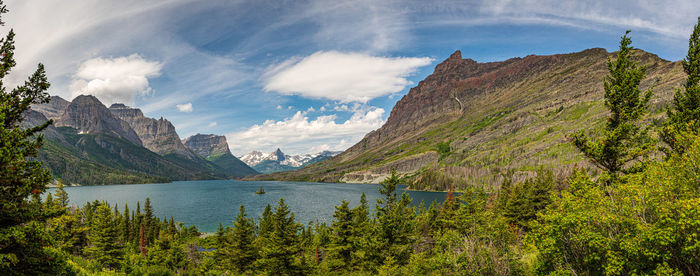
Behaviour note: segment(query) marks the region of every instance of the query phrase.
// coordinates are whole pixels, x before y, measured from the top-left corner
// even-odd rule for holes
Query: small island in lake
[[[264,192],[262,185],[259,190],[254,193],[259,194],[265,194],[265,190]]]

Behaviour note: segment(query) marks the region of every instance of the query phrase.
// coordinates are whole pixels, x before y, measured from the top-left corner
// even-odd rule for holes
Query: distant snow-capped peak
[[[265,153],[258,151],[253,151],[238,158],[251,167],[261,163],[262,162],[267,160],[276,161],[280,164],[292,167],[301,167],[305,165],[310,161],[317,157],[322,156],[328,156],[328,157],[336,155],[341,152],[337,152],[325,151],[313,154],[309,154],[289,155],[285,154],[278,148],[275,152]]]

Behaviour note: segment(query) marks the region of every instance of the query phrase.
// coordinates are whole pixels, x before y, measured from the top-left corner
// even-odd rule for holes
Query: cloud
[[[185,104],[178,104],[176,105],[177,109],[181,112],[184,112],[189,113],[193,111],[192,103],[187,103]]]
[[[209,127],[209,128],[217,126],[217,122],[212,122],[208,124],[207,127]]]
[[[402,91],[408,85],[413,84],[406,78],[420,67],[431,64],[432,58],[415,58],[403,57],[393,58],[372,56],[361,53],[343,53],[335,51],[320,51],[302,59],[290,59],[268,70],[264,75],[265,91],[274,91],[287,95],[298,95],[311,98],[336,100],[343,102],[366,102],[374,98]]]
[[[282,106],[281,105],[277,105],[276,108],[277,110],[281,110],[282,108]]]
[[[90,59],[82,63],[73,77],[73,80],[70,86],[71,93],[73,97],[83,94],[87,94],[94,95],[107,105],[118,102],[133,105],[135,97],[145,95],[151,92],[152,90],[149,84],[149,78],[159,77],[162,66],[161,62],[149,61],[137,54],[133,54],[129,56],[113,58],[96,58]]]
[[[293,116],[280,121],[268,120],[261,124],[252,126],[244,130],[226,135],[232,151],[238,155],[245,154],[253,150],[272,151],[277,148],[281,148],[290,153],[312,153],[322,148],[326,150],[344,150],[360,140],[369,131],[379,128],[384,122],[383,115],[385,111],[381,108],[368,107],[364,110],[355,112],[350,118],[343,122],[337,123],[337,115],[318,116],[314,119],[309,118],[305,112],[299,111]]]
[[[646,31],[674,39],[687,39],[691,26],[695,23],[700,8],[695,0],[677,0],[672,3],[665,1],[633,1],[629,0],[615,1],[597,0],[581,1],[533,0],[518,1],[516,5],[512,0],[489,0],[487,1],[475,1],[468,4],[451,1],[441,1],[414,5],[410,7],[414,16],[419,16],[423,19],[420,25],[442,25],[477,26],[502,24],[527,25],[548,25],[572,27],[583,29],[611,30],[611,27],[630,29],[637,31]]]

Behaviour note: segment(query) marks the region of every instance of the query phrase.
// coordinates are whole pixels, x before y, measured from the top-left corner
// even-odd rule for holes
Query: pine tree
[[[62,181],[58,179],[58,184],[57,188],[55,192],[55,196],[56,200],[60,206],[64,208],[68,207],[69,200],[67,192],[64,189],[64,185]]]
[[[132,222],[132,232],[131,236],[133,240],[133,244],[139,244],[140,246],[141,240],[141,235],[142,237],[141,229],[143,221],[143,214],[141,213],[140,202],[141,201],[137,201],[137,207],[135,212],[136,213],[132,215],[133,224]]]
[[[85,250],[86,255],[90,256],[101,264],[106,268],[118,268],[123,258],[123,254],[122,247],[118,240],[118,226],[113,219],[109,206],[105,204],[100,204],[97,208],[90,225],[90,230],[88,234],[88,246]]]
[[[267,273],[272,273],[280,275],[301,275],[302,269],[295,260],[301,251],[298,245],[298,232],[300,227],[294,220],[294,214],[290,212],[288,207],[284,201],[284,199],[280,199],[273,215],[272,229],[262,249],[260,263]]]
[[[168,232],[173,236],[177,234],[177,228],[174,220],[172,216],[171,217],[169,221],[168,230]]]
[[[29,275],[44,274],[58,274],[65,266],[65,262],[56,255],[55,251],[47,247],[49,238],[42,224],[49,216],[38,203],[30,201],[31,194],[37,196],[45,191],[51,177],[50,171],[42,167],[42,163],[35,158],[43,142],[43,137],[37,134],[52,124],[51,120],[37,126],[24,129],[20,126],[31,104],[46,103],[49,99],[47,92],[49,86],[43,64],[39,64],[37,70],[20,86],[8,91],[2,81],[16,64],[14,58],[14,31],[10,30],[6,37],[0,40],[0,180],[1,186],[0,195],[0,275],[25,274]],[[8,11],[5,5],[0,0],[0,16]]]
[[[608,59],[607,64],[609,75],[604,79],[605,105],[610,111],[601,137],[596,141],[588,137],[581,131],[572,137],[573,144],[590,159],[597,166],[608,173],[614,178],[621,172],[631,171],[627,166],[634,162],[641,162],[649,155],[655,144],[647,133],[647,129],[643,129],[639,126],[639,122],[647,110],[647,105],[653,93],[651,89],[642,92],[639,87],[641,80],[645,77],[646,67],[641,67],[631,60],[631,40],[628,36],[628,30],[621,40],[616,61]]]
[[[671,150],[677,153],[683,153],[686,149],[692,145],[692,136],[696,136],[700,134],[700,16],[689,39],[689,46],[686,58],[682,61],[682,65],[687,76],[686,82],[681,89],[676,90],[673,101],[673,106],[667,110],[667,117],[664,127],[660,133],[663,141],[668,144]]]
[[[372,222],[369,216],[369,205],[365,193],[362,193],[359,205],[352,210],[352,214],[353,222],[352,226],[353,230],[353,235],[351,238],[352,246],[350,267],[353,269],[361,268],[367,271],[371,270],[371,255],[376,252],[372,252],[371,240],[372,236]]]
[[[377,246],[382,252],[380,256],[382,260],[390,257],[401,264],[406,264],[410,255],[410,235],[412,231],[411,221],[415,216],[415,212],[411,206],[411,201],[407,194],[402,194],[401,198],[397,200],[396,187],[400,184],[400,180],[395,170],[392,170],[391,176],[386,179],[380,184],[379,189],[380,194],[384,196],[384,199],[377,199],[376,213],[378,232],[378,241]]]
[[[334,271],[348,270],[351,265],[351,254],[353,251],[352,240],[354,235],[353,224],[353,216],[348,206],[350,202],[343,200],[340,206],[335,206],[334,220],[332,224],[332,232],[330,245],[328,249],[329,253],[326,260],[330,268]]]
[[[123,217],[123,222],[121,226],[121,237],[123,242],[126,243],[131,241],[131,226],[132,222],[130,218],[130,213],[128,206],[128,204],[125,204],[125,207]]]
[[[222,223],[219,223],[217,230],[214,236],[216,249],[214,252],[214,259],[217,263],[218,267],[224,270],[228,270],[232,269],[229,261],[228,260],[231,256],[230,227],[224,227]]]
[[[258,236],[264,238],[268,236],[271,232],[273,228],[273,215],[271,207],[268,203],[265,208],[259,223]]]
[[[229,259],[233,269],[238,273],[242,273],[248,270],[257,258],[257,251],[253,243],[255,239],[255,225],[253,220],[247,217],[244,206],[240,205],[240,211],[234,222],[231,238],[231,255]]]
[[[153,229],[155,226],[153,214],[153,210],[151,205],[150,198],[147,197],[145,201],[144,208],[144,217],[143,222],[147,245],[153,242],[155,238]]]

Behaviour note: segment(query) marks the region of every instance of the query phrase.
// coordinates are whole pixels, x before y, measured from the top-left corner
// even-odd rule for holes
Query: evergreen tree
[[[371,248],[372,226],[372,222],[369,216],[369,207],[368,202],[364,193],[362,193],[359,205],[352,210],[353,226],[352,224],[353,231],[353,235],[351,238],[353,249],[351,253],[351,266],[353,269],[357,268],[361,268],[369,271],[371,264],[369,264],[372,247]]]
[[[574,135],[572,139],[574,145],[590,159],[597,166],[615,178],[618,173],[630,171],[627,167],[630,163],[641,161],[648,156],[655,143],[647,134],[647,129],[643,129],[639,126],[639,122],[647,110],[647,105],[653,93],[651,89],[642,92],[639,87],[641,80],[645,77],[646,67],[641,67],[631,60],[631,40],[628,36],[628,30],[621,40],[619,49],[615,62],[608,58],[607,67],[610,74],[604,79],[605,105],[610,111],[601,137],[596,141],[588,137],[581,131]]]
[[[294,220],[294,214],[290,212],[288,207],[284,201],[284,199],[280,199],[273,215],[272,229],[262,249],[260,263],[267,273],[273,273],[279,275],[298,275],[302,273],[302,268],[295,260],[301,251],[298,245],[298,232],[300,227]]]
[[[6,37],[0,40],[0,180],[1,186],[0,195],[0,275],[30,274],[57,274],[65,267],[65,263],[45,241],[50,240],[41,222],[47,221],[49,215],[41,208],[41,204],[30,200],[31,195],[37,196],[45,191],[51,177],[50,171],[42,167],[42,163],[35,158],[43,142],[43,138],[39,133],[51,124],[50,120],[40,125],[24,129],[20,125],[31,104],[47,103],[49,98],[46,92],[49,86],[43,64],[39,64],[37,70],[20,86],[8,91],[2,81],[16,64],[14,58],[14,31],[10,30]],[[0,16],[8,11],[2,1],[0,1]]]
[[[686,58],[682,61],[682,65],[687,76],[687,80],[682,89],[676,90],[673,101],[673,106],[667,110],[667,119],[661,133],[662,140],[669,145],[670,149],[678,153],[682,153],[692,145],[692,135],[696,135],[700,134],[700,16],[689,39],[689,46]]]
[[[104,268],[117,268],[123,259],[123,254],[122,247],[118,240],[118,227],[113,218],[109,206],[105,204],[100,204],[97,208],[90,225],[90,230],[88,236],[88,246],[85,250],[86,255],[90,256],[101,264]]]
[[[154,265],[164,267],[170,270],[177,270],[186,267],[187,259],[184,251],[177,243],[173,241],[172,236],[164,232],[154,241],[154,243],[148,255],[148,263]]]
[[[132,232],[131,236],[133,239],[133,243],[135,244],[139,244],[140,246],[141,241],[142,231],[141,231],[143,220],[143,214],[141,213],[140,202],[141,201],[137,201],[137,207],[135,213],[132,217],[133,222],[132,225]]]
[[[231,254],[229,260],[234,270],[239,273],[242,273],[250,269],[252,265],[257,258],[257,251],[253,243],[255,239],[255,225],[253,220],[247,217],[244,206],[240,205],[240,211],[234,222],[231,238],[231,246],[230,250]]]
[[[144,226],[144,230],[145,232],[147,245],[151,243],[155,238],[153,229],[155,226],[153,214],[153,210],[151,205],[150,198],[147,197],[145,201],[144,208],[144,217],[142,222]]]
[[[265,208],[259,223],[258,236],[264,238],[268,236],[271,232],[273,228],[274,219],[271,207],[268,203]]]
[[[125,207],[123,217],[123,222],[121,226],[121,236],[122,240],[124,243],[131,242],[131,226],[132,222],[130,218],[130,212],[128,206],[128,204],[125,204]]]
[[[384,196],[384,199],[378,199],[376,208],[377,212],[376,216],[377,220],[378,234],[378,241],[376,244],[382,253],[379,257],[383,260],[390,257],[400,264],[406,264],[410,255],[410,237],[412,230],[411,220],[415,217],[415,212],[411,205],[411,201],[407,194],[402,194],[401,198],[397,200],[396,189],[397,185],[401,183],[396,171],[392,169],[391,176],[384,180],[380,185],[379,190],[380,194]]]
[[[228,260],[231,256],[230,227],[224,227],[222,223],[219,223],[217,230],[214,236],[215,238],[214,240],[216,249],[214,252],[214,259],[217,264],[217,266],[223,270],[231,270],[232,268]]]
[[[177,229],[175,222],[172,216],[171,217],[169,221],[168,232],[172,235],[174,236],[178,232]]]
[[[69,200],[67,192],[64,189],[64,185],[62,181],[58,179],[58,184],[57,188],[55,192],[55,197],[57,202],[60,206],[64,208],[68,207]]]
[[[335,218],[332,224],[332,233],[330,241],[329,252],[327,259],[328,265],[332,270],[337,271],[347,270],[351,265],[351,254],[353,251],[352,240],[354,235],[353,226],[353,216],[348,206],[349,202],[344,200],[343,200],[340,206],[336,206],[335,212],[333,216]]]

